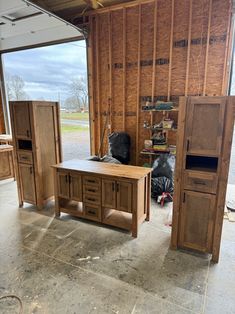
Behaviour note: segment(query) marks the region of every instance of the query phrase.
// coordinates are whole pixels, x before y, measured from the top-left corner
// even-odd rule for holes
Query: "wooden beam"
[[[138,143],[139,141],[139,105],[140,87],[140,67],[141,49],[141,16],[142,8],[140,3],[138,9],[138,57],[137,64],[138,62],[137,69],[137,90],[136,109],[136,165],[138,165],[139,157],[139,147]]]
[[[110,117],[109,126],[110,133],[112,133],[112,115],[113,93],[113,88],[112,71],[112,62],[113,64],[112,55],[112,14],[113,13],[109,12],[108,31],[109,29],[109,103],[109,113]]]
[[[154,101],[155,91],[156,72],[156,41],[157,33],[157,10],[158,0],[155,0],[154,5],[154,19],[153,23],[154,27],[153,37],[154,35],[153,42],[153,60],[152,77],[152,92],[151,99],[152,97],[152,102]],[[153,123],[153,116],[151,113],[151,126]]]
[[[96,12],[92,11],[90,11],[86,14],[89,15],[93,15],[97,13],[102,13],[109,12],[125,8],[135,7],[134,6],[142,4],[151,3],[154,1],[152,0],[136,0],[134,1],[133,1],[121,3],[114,5],[109,6],[104,8],[97,9]]]
[[[101,119],[100,104],[101,100],[100,95],[100,65],[99,50],[100,46],[99,45],[99,16],[98,14],[95,16],[96,20],[96,36],[95,40],[96,48],[96,78],[97,96],[97,101],[98,125],[98,145],[100,151],[101,137]]]
[[[126,100],[126,8],[124,8],[123,11],[123,130],[124,132],[126,127],[125,124]]]
[[[9,113],[7,109],[7,100],[5,87],[4,76],[3,65],[2,54],[0,54],[0,134],[3,133],[10,133]]]
[[[209,46],[210,40],[210,32],[211,24],[212,6],[212,0],[210,0],[209,7],[208,21],[207,36],[206,52],[205,61],[204,79],[203,90],[203,96],[207,95],[206,94],[207,77],[208,63]],[[199,92],[200,94],[200,91]]]
[[[89,102],[90,122],[90,129],[91,127],[90,136],[90,146],[91,154],[94,155],[96,154],[96,145],[95,138],[96,140],[95,127],[95,114],[94,93],[94,77],[93,72],[94,62],[93,57],[94,59],[93,50],[94,39],[93,30],[93,18],[91,18],[90,21],[90,27],[91,31],[89,32],[89,36],[87,40],[87,57],[88,63],[87,61],[88,67],[87,65],[88,80],[89,98]]]
[[[226,95],[228,90],[228,78],[229,68],[230,62],[228,62],[232,59],[231,56],[232,38],[231,34],[233,34],[233,29],[232,12],[232,4],[230,0],[229,12],[229,16],[227,28],[226,37],[226,43],[224,59],[223,77],[222,84],[221,95]]]
[[[170,45],[169,62],[169,66],[168,83],[168,91],[167,96],[168,102],[170,99],[171,88],[171,84],[172,66],[172,61],[173,45],[173,41],[174,23],[174,1],[176,0],[172,0],[171,17],[171,26],[170,41]]]
[[[189,72],[189,67],[190,57],[191,41],[191,33],[192,17],[192,0],[190,0],[189,15],[189,21],[188,38],[188,43],[187,56],[186,73],[185,90],[185,96],[189,95],[188,94],[188,88]]]

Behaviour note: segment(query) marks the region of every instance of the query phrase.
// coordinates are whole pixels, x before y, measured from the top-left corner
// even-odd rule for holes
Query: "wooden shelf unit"
[[[179,131],[177,141],[176,167],[175,172],[175,185],[173,208],[173,217],[171,247],[174,249],[178,248],[189,249],[212,254],[212,260],[218,263],[226,192],[234,121],[233,112],[233,107],[235,103],[235,96],[213,97],[206,96],[200,97],[180,97],[180,106],[178,126]]]
[[[149,220],[151,189],[151,169],[139,167],[113,164],[92,161],[78,160],[70,160],[54,166],[55,205],[56,216],[60,216],[61,211],[77,217],[95,221],[132,231],[133,237],[137,237],[139,225],[145,220]]]
[[[20,208],[24,202],[30,203],[36,205],[39,209],[42,208],[45,202],[54,196],[53,181],[53,172],[50,166],[61,161],[61,144],[60,133],[59,110],[59,104],[56,102],[34,101],[14,101],[9,103],[11,118],[12,133],[14,145],[14,150],[16,169],[16,175],[18,190],[19,204]]]
[[[158,124],[160,122],[165,118],[170,118],[170,113],[174,113],[174,117],[171,117],[174,121],[174,123],[178,123],[178,113],[179,109],[178,108],[174,108],[170,110],[158,110],[154,109],[150,110],[146,110],[143,112],[149,112],[150,114],[150,119],[151,127],[145,129],[149,130],[149,136],[150,140],[154,140],[153,136],[152,138],[153,133],[158,131],[162,131],[167,134],[166,135],[166,142],[168,146],[168,148],[164,150],[147,151],[143,151],[143,150],[139,153],[142,155],[148,155],[150,159],[150,163],[152,163],[152,158],[155,156],[159,156],[160,154],[167,153],[171,153],[171,150],[169,149],[169,145],[176,145],[176,139],[174,139],[177,133],[178,129],[179,128],[162,128],[164,127],[158,128],[154,128],[151,126],[155,123],[156,119]],[[174,134],[174,138],[170,140],[170,144],[168,141],[169,136],[169,132],[171,132]],[[161,117],[158,115],[157,120],[154,115],[156,113],[162,113]]]

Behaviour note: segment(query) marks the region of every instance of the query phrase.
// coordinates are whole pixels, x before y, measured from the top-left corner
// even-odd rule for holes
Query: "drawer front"
[[[21,163],[33,164],[33,157],[31,152],[19,152],[18,150],[18,161]]]
[[[86,218],[97,221],[101,221],[101,207],[96,205],[92,205],[85,203],[84,204],[84,209],[83,207],[84,211],[84,214]]]
[[[216,193],[217,183],[217,176],[216,174],[208,173],[198,173],[187,171],[184,176],[184,188],[190,190],[198,191],[201,192],[212,193],[212,194]]]
[[[91,176],[84,176],[83,179],[83,183],[84,185],[95,186],[100,186],[101,184],[101,179],[97,177]]]
[[[100,195],[84,194],[83,198],[83,202],[85,202],[91,204],[98,205],[96,204],[101,204],[101,199]]]
[[[100,186],[98,185],[85,185],[87,184],[83,185],[83,193],[86,194],[94,195],[99,196],[100,194]]]

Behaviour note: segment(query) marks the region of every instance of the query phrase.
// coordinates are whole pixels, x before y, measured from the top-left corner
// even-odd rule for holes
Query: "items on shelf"
[[[169,130],[177,130],[177,125],[174,120],[168,118],[164,118],[161,122],[151,125],[150,124],[148,121],[144,121],[143,127],[146,129],[155,130],[164,130],[162,129]]]
[[[174,109],[173,102],[168,101],[170,102],[157,101],[156,103],[147,101],[145,105],[142,105],[142,109],[143,111],[160,110],[165,111],[163,110],[169,111]]]

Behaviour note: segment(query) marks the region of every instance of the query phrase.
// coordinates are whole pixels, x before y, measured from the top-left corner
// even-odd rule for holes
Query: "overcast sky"
[[[87,69],[86,58],[86,46],[85,41],[77,41],[69,43],[44,47],[9,53],[3,55],[4,67],[4,71],[12,75],[17,75],[23,78],[25,85],[25,91],[29,96],[30,99],[34,99],[55,100],[61,99],[62,101],[68,97],[69,95],[67,90],[72,78],[82,76],[86,76]]]

